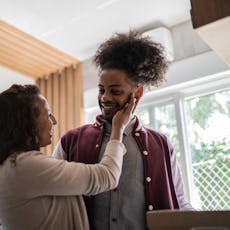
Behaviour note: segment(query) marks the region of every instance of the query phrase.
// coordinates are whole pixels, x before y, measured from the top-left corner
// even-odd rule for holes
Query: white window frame
[[[197,80],[170,87],[166,87],[158,90],[149,91],[144,95],[139,107],[143,107],[149,105],[157,106],[158,104],[167,103],[173,102],[175,106],[176,118],[178,133],[179,148],[180,154],[181,170],[185,188],[186,198],[189,202],[193,203],[195,198],[193,181],[192,164],[191,155],[189,149],[187,130],[185,119],[184,108],[184,102],[185,98],[200,96],[208,94],[214,92],[226,90],[230,88],[230,71],[226,71],[221,73],[220,73]]]

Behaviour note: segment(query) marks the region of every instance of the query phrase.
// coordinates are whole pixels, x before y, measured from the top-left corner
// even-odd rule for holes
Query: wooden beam
[[[191,16],[194,29],[210,23],[228,16],[230,16],[230,0],[191,0]]]
[[[43,52],[47,53],[47,55],[55,57],[56,59],[60,59],[61,62],[74,62],[77,60],[76,59],[66,54],[47,44],[33,37],[32,36],[21,31],[15,27],[12,26],[2,21],[0,21],[0,25],[1,31],[3,31],[12,37],[16,37],[14,38],[21,43],[23,43],[31,45],[34,49],[43,51]]]
[[[195,30],[200,36],[208,45],[209,47],[217,53],[222,60],[226,62],[226,64],[230,66],[230,7],[230,0],[190,0],[192,8],[191,13],[192,23]]]
[[[50,66],[45,65],[45,63],[40,63],[38,59],[38,61],[35,60],[35,61],[29,58],[19,54],[17,52],[13,53],[8,50],[10,49],[1,49],[0,52],[0,60],[2,60],[8,57],[9,58],[15,62],[22,63],[22,65],[28,64],[26,65],[32,66],[38,68],[44,72],[48,72],[48,74],[50,70]]]
[[[52,73],[54,73],[74,64],[81,63],[76,59],[35,38],[30,35],[25,33],[1,20],[0,21],[0,64],[6,67],[36,79]]]
[[[12,70],[20,73],[27,76],[32,78],[34,79],[38,79],[40,76],[35,73],[32,74],[31,72],[20,66],[19,65],[16,69],[15,66],[15,65],[9,62],[2,60],[1,63],[1,65],[7,68],[12,69]]]
[[[26,56],[30,57],[31,58],[35,58],[52,65],[59,66],[64,66],[70,64],[67,62],[62,62],[52,56],[50,56],[40,50],[35,49],[30,45],[26,43],[20,43],[20,41],[16,41],[12,39],[10,39],[5,36],[0,32],[0,38],[1,36],[0,42],[1,46],[5,47],[9,49],[13,52],[15,51],[20,52]]]

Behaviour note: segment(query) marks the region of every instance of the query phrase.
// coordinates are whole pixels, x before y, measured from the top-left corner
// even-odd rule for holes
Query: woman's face
[[[38,107],[40,111],[39,117],[37,119],[37,127],[38,137],[40,145],[40,147],[43,147],[47,145],[51,144],[53,134],[54,130],[54,125],[58,124],[57,123],[56,119],[50,111],[49,105],[46,99],[41,95],[40,94],[38,101],[36,102]]]

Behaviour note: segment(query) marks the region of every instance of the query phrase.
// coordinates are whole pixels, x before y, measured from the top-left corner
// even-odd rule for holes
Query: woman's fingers
[[[120,126],[124,128],[129,122],[131,120],[133,112],[135,108],[135,105],[136,99],[133,93],[130,98],[130,101],[125,104],[121,110],[117,111],[113,118],[113,123],[116,124],[117,127],[121,127]]]
[[[126,103],[125,107],[124,105],[124,112],[129,113],[133,113],[134,107],[135,109],[135,104],[136,100],[135,95],[136,94],[132,93],[129,103]]]

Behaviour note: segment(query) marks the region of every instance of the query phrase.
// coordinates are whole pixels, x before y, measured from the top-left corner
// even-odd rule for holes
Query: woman
[[[89,165],[64,161],[55,159],[44,154],[39,151],[40,147],[50,144],[53,133],[53,127],[56,123],[55,117],[51,114],[47,101],[40,93],[38,88],[33,85],[14,85],[0,94],[0,175],[0,222],[3,226],[3,229],[14,230],[46,229],[49,230],[55,229],[70,230],[85,230],[89,229],[87,216],[82,195],[91,195],[115,188],[117,186],[121,171],[123,156],[126,150],[121,142],[124,128],[130,119],[135,102],[133,95],[129,104],[119,111],[117,113],[113,120],[112,133],[103,158],[99,164]]]

